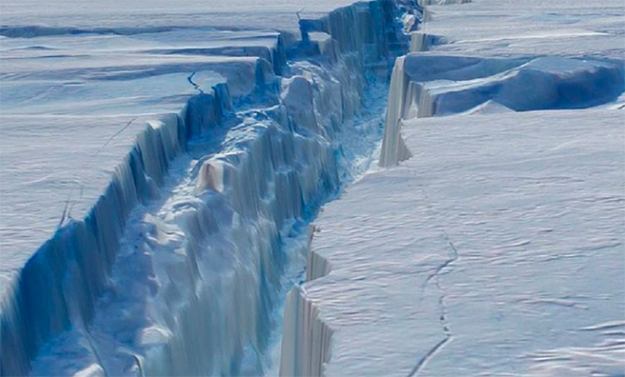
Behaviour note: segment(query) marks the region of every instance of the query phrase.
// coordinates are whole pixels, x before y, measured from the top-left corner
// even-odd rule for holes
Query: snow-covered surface
[[[30,256],[39,246],[53,234],[61,220],[64,208],[69,195],[73,203],[72,216],[83,214],[94,202],[110,181],[110,177],[119,162],[130,150],[137,134],[144,126],[144,122],[134,122],[103,148],[104,144],[123,126],[134,119],[128,116],[102,117],[18,117],[3,116],[0,131],[2,146],[1,162],[2,226],[0,230],[3,278],[10,277]],[[42,144],[49,148],[51,152],[41,151]],[[7,288],[5,280],[3,289]]]
[[[397,60],[392,75],[379,168],[369,172],[337,200],[326,205],[311,230],[306,282],[290,291],[285,308],[281,375],[368,376],[497,376],[520,375],[553,376],[621,376],[625,371],[625,125],[623,112],[625,3],[618,1],[519,1],[475,0],[471,2],[429,1],[420,30],[412,35],[411,53]]]
[[[621,111],[557,111],[444,117],[413,120],[404,125],[403,134],[413,157],[394,168],[372,172],[349,188],[340,200],[327,204],[315,223],[310,270],[329,270],[329,274],[306,283],[297,294],[312,306],[307,323],[320,321],[331,330],[330,358],[324,369],[326,376],[386,376],[515,375],[560,376],[619,375],[625,367],[625,195],[625,128]],[[317,339],[301,326],[298,335],[313,342]]]
[[[241,30],[250,29],[283,30],[298,31],[296,11],[306,18],[318,18],[340,7],[353,4],[353,0],[321,0],[312,2],[304,0],[284,0],[280,1],[258,0],[252,2],[241,0],[221,0],[213,1],[189,0],[182,2],[151,0],[136,2],[121,0],[102,2],[95,0],[80,1],[76,0],[56,0],[44,2],[39,0],[6,0],[1,5],[3,34],[10,32],[24,32],[28,34],[42,32],[56,32],[74,29],[81,31],[111,29],[118,31],[133,31],[158,28],[185,27],[191,28],[206,27],[214,27]]]
[[[592,57],[602,59],[610,58],[622,60],[625,56],[625,45],[623,41],[625,34],[625,3],[619,0],[586,1],[572,0],[517,1],[513,0],[474,0],[470,3],[459,5],[436,5],[428,7],[432,20],[426,23],[422,31],[428,34],[442,37],[447,41],[435,49],[437,53],[461,54],[481,57],[496,56],[506,57],[513,56],[535,56],[554,55],[574,57]]]

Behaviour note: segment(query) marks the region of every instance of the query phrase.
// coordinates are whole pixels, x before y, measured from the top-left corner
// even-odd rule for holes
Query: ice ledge
[[[411,154],[401,136],[402,123],[411,119],[465,113],[479,113],[504,111],[526,111],[550,109],[583,109],[606,104],[615,101],[625,90],[625,66],[622,62],[554,57],[492,58],[481,58],[462,56],[413,53],[396,60],[391,83],[384,137],[379,166],[389,167],[410,158]]]

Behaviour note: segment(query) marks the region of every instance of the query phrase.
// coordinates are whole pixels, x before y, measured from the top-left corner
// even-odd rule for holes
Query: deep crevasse
[[[386,75],[390,60],[408,44],[401,31],[401,14],[418,12],[418,7],[408,2],[375,1],[338,9],[320,20],[301,20],[303,40],[273,53],[277,57],[286,55],[294,62],[286,67],[259,59],[255,73],[256,81],[250,96],[236,97],[240,89],[218,84],[211,92],[197,94],[178,114],[149,121],[133,148],[115,172],[110,185],[84,220],[73,221],[60,229],[26,264],[9,295],[2,300],[2,375],[39,374],[55,375],[82,372],[90,374],[201,375],[213,374],[230,375],[242,372],[242,364],[256,373],[262,368],[261,354],[266,351],[273,324],[272,314],[281,288],[281,277],[290,257],[283,252],[282,238],[307,222],[323,202],[333,197],[349,173],[349,140],[355,136],[351,121],[359,113],[367,74]]]
[[[405,242],[399,234],[415,239],[428,239],[428,225],[434,223],[427,215],[419,212],[419,203],[430,205],[422,185],[430,165],[439,155],[440,139],[421,139],[421,146],[439,142],[430,152],[431,159],[417,169],[407,170],[404,165],[381,174],[372,174],[361,181],[340,201],[330,204],[322,216],[320,237],[326,242],[309,245],[306,282],[289,292],[285,306],[283,353],[280,375],[284,376],[361,375],[417,375],[430,358],[451,339],[446,292],[436,298],[431,323],[418,319],[422,313],[428,313],[427,304],[420,301],[402,317],[396,316],[405,302],[412,300],[416,281],[398,279],[396,284],[382,278],[393,265],[404,266],[403,250],[421,258],[437,248],[424,242]],[[509,113],[553,109],[561,110],[584,109],[600,106],[616,109],[623,91],[623,63],[615,60],[581,57],[516,54],[472,56],[477,40],[469,44],[465,57],[451,47],[452,53],[408,54],[397,59],[392,73],[380,165],[388,168],[411,158],[411,153],[402,134],[402,128],[408,122],[413,130],[413,141],[428,135],[428,130],[417,133],[420,124],[415,119],[436,116]],[[443,228],[443,260],[423,286],[458,259],[458,251]],[[411,36],[411,52],[427,51],[429,46],[444,41],[443,37],[416,31]],[[462,348],[487,359],[490,353],[473,346],[483,335],[482,329],[474,329],[475,339],[465,336]],[[388,184],[399,188],[389,196],[383,208],[367,204],[373,196],[377,200]],[[458,358],[438,356],[448,368],[438,375],[453,375],[457,368],[460,353]],[[431,346],[423,350],[417,339],[428,339],[430,327],[436,329],[440,326],[442,336],[437,333]],[[462,127],[466,118],[469,125],[496,123],[492,119],[482,118],[471,124],[468,118],[456,117],[449,121]],[[453,191],[466,176],[444,182]],[[582,368],[570,369],[578,371],[596,368],[596,364],[585,360]],[[410,262],[405,264],[419,270],[430,262]],[[391,238],[402,246],[394,249],[384,248]],[[465,1],[428,1],[424,4],[464,3]],[[424,271],[411,272],[409,277],[428,276]],[[398,356],[397,348],[418,355]],[[414,323],[419,323],[417,334],[408,335]],[[424,222],[405,229],[410,219]],[[467,162],[456,155],[455,165],[462,166]],[[447,124],[439,121],[440,133],[445,134]],[[388,225],[386,240],[378,231]],[[395,222],[388,223],[388,212],[397,217]],[[474,370],[483,372],[488,364],[482,363]],[[423,159],[425,148],[413,150]],[[413,365],[396,365],[397,358]],[[455,287],[464,286],[465,281],[455,280]],[[451,133],[454,138],[463,144],[464,138]],[[416,342],[405,347],[411,335]],[[562,357],[573,365],[576,358]],[[448,207],[444,217],[453,217]],[[489,140],[490,134],[484,133],[480,137]],[[526,126],[519,116],[519,128]],[[475,321],[470,314],[465,323]],[[436,288],[442,292],[440,283],[436,282]],[[607,364],[615,361],[605,356]],[[380,258],[380,263],[373,262],[375,256]],[[401,275],[398,268],[393,274]],[[452,148],[450,155],[458,152]],[[507,145],[504,139],[499,145]]]

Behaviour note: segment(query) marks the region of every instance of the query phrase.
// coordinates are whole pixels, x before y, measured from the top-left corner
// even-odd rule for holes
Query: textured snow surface
[[[446,42],[437,47],[436,53],[441,52],[482,57],[495,56],[507,57],[512,56],[534,56],[554,55],[574,57],[593,57],[601,59],[609,58],[622,60],[625,56],[625,46],[622,41],[625,33],[625,20],[622,16],[625,11],[625,4],[619,0],[586,1],[574,0],[532,0],[526,1],[504,0],[475,0],[467,4],[459,5],[432,6],[428,8],[432,20],[421,29],[425,33],[444,38]]]
[[[625,274],[624,251],[625,213],[623,189],[625,182],[625,129],[621,112],[590,110],[586,112],[556,111],[419,119],[407,123],[402,131],[413,157],[394,168],[372,172],[349,188],[342,198],[326,206],[316,221],[310,269],[330,273],[304,284],[298,293],[308,304],[300,304],[300,312],[308,310],[310,322],[320,321],[332,332],[329,361],[324,370],[327,376],[380,376],[521,375],[558,376],[619,375],[625,366]],[[312,341],[320,339],[300,328],[299,336]]]
[[[128,2],[8,0],[0,3],[0,86],[0,219],[1,375],[258,375],[276,372],[281,350],[281,375],[581,375],[622,375],[625,341],[623,149],[623,54],[624,6],[621,0],[593,1],[429,0],[426,12],[410,0],[352,2],[341,0],[270,2],[218,1]],[[285,305],[284,342],[279,350],[282,303],[288,289],[302,280],[302,251],[308,248],[306,230],[319,208],[368,167],[380,130],[387,78],[395,56],[405,53],[409,40],[402,32],[414,31],[425,20],[420,31],[411,37],[412,54],[398,60],[392,74],[381,164],[390,167],[367,175],[321,215],[312,239],[305,284],[291,291]]]
[[[70,30],[79,31],[99,31],[134,32],[142,30],[182,27],[195,28],[203,26],[236,29],[262,28],[298,31],[296,12],[301,11],[306,18],[317,18],[342,6],[350,5],[355,2],[351,0],[323,0],[312,2],[301,0],[275,1],[263,0],[249,1],[239,0],[229,1],[219,0],[213,1],[191,0],[180,2],[153,0],[134,2],[119,0],[110,1],[105,4],[95,0],[80,1],[74,0],[56,0],[44,2],[37,0],[8,0],[2,2],[0,9],[3,15],[2,25],[3,35],[19,33],[23,35],[30,35],[42,33],[64,33]]]

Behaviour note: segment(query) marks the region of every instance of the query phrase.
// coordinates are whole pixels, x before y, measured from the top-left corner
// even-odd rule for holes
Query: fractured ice
[[[50,132],[50,142],[69,147],[68,153],[51,154],[41,165],[49,167],[51,181],[67,174],[69,182],[79,180],[62,199],[49,197],[50,185],[24,184],[26,190],[2,216],[19,225],[21,213],[31,207],[47,208],[49,219],[24,235],[25,243],[12,243],[9,227],[2,232],[10,263],[3,265],[3,275],[9,277],[2,291],[1,375],[224,375],[262,373],[284,274],[289,259],[282,240],[308,222],[322,203],[335,195],[347,176],[354,121],[360,112],[368,76],[384,79],[395,56],[406,48],[409,40],[402,33],[402,14],[421,9],[410,2],[373,1],[339,8],[319,18],[302,19],[302,40],[289,33],[167,28],[86,30],[42,27],[3,29],[5,52],[13,57],[3,67],[3,121],[14,125],[2,128],[3,142],[26,151],[25,130],[34,135]],[[37,153],[10,154],[13,148],[2,153],[11,162],[38,165]],[[21,172],[2,168],[3,179],[14,181],[3,194],[17,190]],[[57,168],[78,165],[71,158],[71,149],[87,152],[78,170]]]

